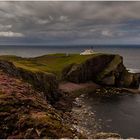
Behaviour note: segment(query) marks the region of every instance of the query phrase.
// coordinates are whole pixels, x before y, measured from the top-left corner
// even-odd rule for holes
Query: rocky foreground
[[[0,73],[0,135],[1,133],[0,138],[18,138],[16,139],[23,138],[75,138],[84,138],[82,135],[75,131],[77,130],[73,128],[68,124],[66,124],[63,118],[61,113],[60,113],[51,106],[43,97],[41,92],[38,92],[33,89],[31,85],[11,76],[5,73],[1,72]]]
[[[78,120],[72,116],[70,112],[60,111],[64,109],[59,107],[59,111],[50,105],[44,98],[43,93],[35,90],[33,88],[30,84],[23,82],[23,81],[1,71],[0,72],[0,134],[1,134],[0,138],[16,139],[45,138],[54,138],[52,139],[59,138],[100,138],[120,138],[120,135],[115,133],[103,133],[103,132],[92,135],[92,137],[88,135],[85,130],[80,129],[78,125]],[[78,90],[80,88],[84,88],[80,86],[78,89],[74,89],[74,90]],[[66,104],[66,100],[61,100]],[[89,86],[86,83],[85,87]],[[66,105],[65,107],[66,110]]]

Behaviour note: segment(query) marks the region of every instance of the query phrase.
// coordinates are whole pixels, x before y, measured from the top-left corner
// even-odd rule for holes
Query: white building
[[[91,49],[88,49],[83,52],[79,54],[81,55],[88,55],[96,53]]]

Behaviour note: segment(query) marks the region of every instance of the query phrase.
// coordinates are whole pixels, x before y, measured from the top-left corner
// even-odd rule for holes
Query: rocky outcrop
[[[67,67],[63,69],[62,75],[62,79],[77,83],[91,81],[93,81],[99,84],[110,86],[124,87],[131,88],[138,88],[139,84],[138,78],[135,74],[131,73],[128,72],[123,64],[123,59],[121,56],[117,55],[100,54],[95,57],[91,58],[80,64],[72,64]]]
[[[121,80],[119,82],[119,86],[124,87],[134,88],[138,88],[139,86],[139,79],[137,75],[138,74],[130,73],[127,71],[123,71],[119,80]]]
[[[78,83],[87,81],[91,80],[95,80],[97,76],[108,63],[113,59],[113,55],[112,54],[109,58],[107,55],[98,55],[100,56],[91,58],[80,64],[72,64],[69,66],[65,68],[64,69],[62,73],[62,79],[64,79],[74,82]]]
[[[33,85],[35,89],[36,89],[43,92],[44,97],[52,103],[56,101],[56,99],[57,101],[60,95],[58,91],[58,82],[55,75],[50,73],[36,72],[31,71],[21,68],[17,68],[13,63],[6,61],[2,61],[1,59],[0,64],[0,69],[1,69],[7,73],[8,73],[19,78],[20,78]]]
[[[136,73],[136,74],[138,78],[140,83],[140,73]]]
[[[111,133],[99,132],[101,133],[97,133],[94,138],[95,139],[121,139],[121,136],[119,134],[115,133]]]

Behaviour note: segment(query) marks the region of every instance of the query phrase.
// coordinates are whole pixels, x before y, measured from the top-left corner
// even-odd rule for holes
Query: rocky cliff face
[[[13,63],[6,61],[2,61],[1,59],[0,64],[0,69],[1,69],[7,73],[8,73],[16,77],[20,78],[33,85],[35,89],[36,89],[43,92],[44,93],[44,97],[52,103],[57,100],[58,100],[58,99],[60,95],[58,91],[58,82],[55,75],[50,73],[36,72],[29,71],[24,69],[15,67],[15,65],[13,65]]]
[[[140,73],[136,73],[136,74],[138,78],[140,83]]]
[[[77,83],[91,81],[93,81],[99,84],[111,86],[135,88],[137,88],[139,84],[138,79],[138,77],[134,74],[128,72],[123,64],[123,59],[121,56],[117,55],[107,55],[103,54],[95,57],[91,58],[80,64],[72,64],[65,68],[64,69],[62,73],[62,79]]]

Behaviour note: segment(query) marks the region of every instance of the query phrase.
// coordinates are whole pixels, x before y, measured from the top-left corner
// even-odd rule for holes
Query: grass
[[[25,58],[14,56],[7,55],[1,56],[0,57],[1,60],[7,60],[12,62],[18,67],[29,70],[34,71],[46,72],[53,73],[59,76],[64,67],[69,66],[67,65],[72,64],[74,63],[79,64],[83,62],[92,57],[94,57],[100,55],[100,54],[85,55],[73,54],[65,55],[67,54],[48,54],[43,56],[31,58]]]

